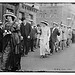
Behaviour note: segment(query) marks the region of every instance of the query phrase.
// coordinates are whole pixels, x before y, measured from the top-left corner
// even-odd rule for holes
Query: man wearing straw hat
[[[45,58],[47,56],[45,55],[50,55],[49,43],[50,33],[50,28],[48,26],[49,24],[45,21],[41,21],[41,30],[42,32],[40,38],[40,57]]]
[[[53,27],[50,39],[51,41],[50,40],[51,44],[51,53],[52,53],[57,50],[55,48],[55,44],[57,41],[57,34],[59,37],[60,34],[58,28],[57,29],[58,24],[55,22],[53,22]]]
[[[31,23],[30,25],[29,20],[24,17],[22,18],[21,29],[20,27],[21,33],[22,35],[24,39],[23,38],[24,44],[23,46],[24,48],[23,52],[24,50],[24,54],[22,55],[27,56],[29,52],[30,42],[30,37],[31,27]]]
[[[13,14],[13,13],[9,12],[5,14],[4,15],[5,20],[7,20],[7,22],[5,23],[3,28],[5,32],[3,33],[4,37],[3,42],[3,65],[2,69],[6,71],[15,71],[21,68],[20,63],[21,56],[20,55],[20,41],[22,37],[21,36],[20,32],[20,28],[19,28],[17,23],[16,22],[17,17]]]

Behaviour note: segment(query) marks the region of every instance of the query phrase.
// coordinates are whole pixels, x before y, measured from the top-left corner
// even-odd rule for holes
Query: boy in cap
[[[20,28],[22,36],[23,36],[24,40],[24,56],[27,56],[29,51],[30,43],[30,35],[31,29],[31,25],[32,24],[28,23],[27,19],[23,17],[22,20],[21,28]]]

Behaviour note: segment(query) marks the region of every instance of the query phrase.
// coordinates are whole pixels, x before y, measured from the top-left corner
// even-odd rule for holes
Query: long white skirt
[[[49,43],[50,42],[48,42],[43,39],[41,39],[40,42],[40,55],[50,54]]]

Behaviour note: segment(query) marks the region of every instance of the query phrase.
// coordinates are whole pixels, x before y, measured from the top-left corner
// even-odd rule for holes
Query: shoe
[[[32,51],[30,52],[34,52],[36,51]]]
[[[49,55],[51,54],[46,54]]]
[[[24,54],[25,57],[29,56],[27,55],[29,54]]]
[[[24,55],[26,57],[29,55]]]
[[[49,56],[51,54],[45,54],[45,56]]]
[[[40,58],[43,58],[43,55],[41,55]]]
[[[47,58],[47,55],[43,55],[43,58]]]

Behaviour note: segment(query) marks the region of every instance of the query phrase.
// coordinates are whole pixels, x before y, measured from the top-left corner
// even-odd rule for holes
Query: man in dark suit
[[[59,37],[60,34],[58,29],[57,28],[58,24],[54,22],[53,24],[53,28],[51,28],[51,32],[50,43],[51,52],[52,54],[55,49],[55,44],[57,40],[57,34]]]
[[[50,53],[53,53],[53,49],[52,40],[52,31],[53,27],[51,27],[50,30],[51,34],[49,44],[50,49],[51,49]]]
[[[34,38],[35,34],[34,30],[33,26],[32,26],[30,34],[30,46],[31,52],[34,52],[33,48],[34,46],[34,40],[35,36]]]
[[[29,49],[30,37],[31,27],[30,22],[29,24],[25,18],[22,18],[22,23],[20,28],[21,32],[22,37],[23,35],[24,47],[24,55],[28,55]]]

